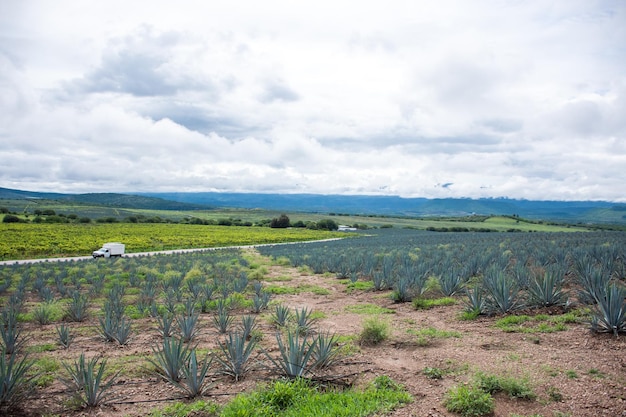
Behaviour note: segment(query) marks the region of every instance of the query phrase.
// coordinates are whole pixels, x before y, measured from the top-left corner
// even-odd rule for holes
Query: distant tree
[[[292,224],[292,227],[298,228],[302,228],[306,227],[306,224],[301,220],[299,220]]]
[[[3,223],[16,223],[20,222],[20,218],[14,215],[8,214],[6,214],[3,219]]]
[[[88,217],[82,217],[78,219],[79,223],[91,223],[91,219]]]
[[[333,231],[338,229],[338,225],[334,220],[328,219],[323,219],[317,222],[317,229],[322,230],[326,230]]]
[[[41,211],[42,215],[49,216],[56,215],[56,212],[52,209],[45,209]]]
[[[6,207],[0,207],[0,214],[8,214],[10,212],[8,208]]]
[[[272,219],[270,226],[272,228],[286,228],[290,226],[290,220],[288,216],[284,214],[282,214],[277,218]]]

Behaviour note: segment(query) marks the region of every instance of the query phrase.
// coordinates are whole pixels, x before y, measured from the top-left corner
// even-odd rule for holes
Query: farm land
[[[394,228],[361,231],[354,237],[337,241],[128,258],[0,266],[0,280],[4,358],[29,365],[24,375],[35,387],[7,413],[18,415],[110,415],[114,416],[201,415],[228,415],[228,406],[242,397],[297,372],[327,388],[362,390],[384,375],[402,386],[412,399],[370,413],[403,416],[495,415],[500,416],[622,416],[626,408],[626,319],[625,315],[626,235],[622,232],[444,233]],[[167,377],[159,357],[165,349],[165,340],[175,341],[189,339],[180,345],[194,351],[201,368],[194,371],[196,383],[204,364],[208,364],[200,395],[190,400],[191,374],[174,381]],[[80,356],[103,365],[102,398],[94,408],[85,406],[87,390],[67,382],[80,367]],[[298,371],[289,366],[296,360],[282,362],[283,353],[322,346],[318,339],[331,338],[329,363],[321,364],[314,359],[321,353],[311,354]],[[228,367],[228,351],[248,326],[249,334],[241,343],[253,345],[245,366],[235,371]],[[99,235],[99,241],[88,244],[87,253],[104,240],[132,241],[130,236]],[[465,393],[471,408],[462,411],[453,404]],[[176,413],[170,407],[195,407],[202,410]],[[194,231],[208,231],[207,226],[184,225]],[[124,227],[145,225],[91,225],[95,227]],[[172,338],[164,337],[168,321]],[[248,409],[248,416],[262,409]]]

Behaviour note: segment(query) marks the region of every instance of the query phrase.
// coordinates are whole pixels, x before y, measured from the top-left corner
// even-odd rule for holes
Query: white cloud
[[[542,199],[603,199],[623,201],[626,159],[626,63],[622,57],[626,41],[626,5],[608,0],[560,2],[494,0],[469,4],[463,1],[425,2],[264,2],[238,1],[223,3],[193,1],[107,2],[61,0],[52,4],[40,1],[3,4],[0,28],[0,159],[0,186],[38,190],[89,192],[105,191],[214,190],[338,193],[380,193],[413,196],[501,196]]]

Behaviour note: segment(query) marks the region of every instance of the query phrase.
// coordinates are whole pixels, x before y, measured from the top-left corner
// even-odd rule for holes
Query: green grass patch
[[[375,315],[376,314],[395,314],[394,310],[378,306],[375,304],[366,303],[362,304],[349,305],[345,307],[345,311],[350,313],[359,314]]]
[[[417,298],[413,299],[412,304],[415,309],[430,309],[436,307],[453,305],[457,302],[454,298],[450,297],[443,297],[441,298],[431,299],[421,298]]]
[[[510,315],[497,320],[494,325],[496,327],[507,333],[550,333],[567,330],[565,323],[578,322],[579,319],[574,315],[570,313],[558,316],[538,315],[534,316],[522,315]]]
[[[293,280],[293,277],[286,275],[281,275],[273,277],[268,277],[264,278],[264,281],[269,282],[289,282]]]
[[[443,403],[448,411],[459,414],[464,417],[475,417],[486,416],[492,414],[495,408],[495,403],[491,394],[480,389],[479,387],[461,385],[453,387],[446,392]]]
[[[55,343],[46,343],[42,344],[34,345],[28,347],[27,350],[30,353],[38,353],[54,351],[58,349],[58,345]]]
[[[217,405],[208,401],[200,400],[190,403],[177,402],[157,410],[154,410],[147,416],[152,417],[184,417],[191,416],[214,417],[218,417],[219,415],[220,407]]]
[[[278,381],[250,393],[241,394],[223,408],[221,416],[226,417],[279,417],[296,416],[301,417],[360,416],[381,415],[389,412],[406,403],[412,401],[411,397],[402,386],[392,381],[389,377],[379,376],[363,390],[350,389],[346,390],[320,388],[303,379],[299,379],[288,381]]]
[[[346,283],[347,284],[346,289],[348,293],[351,293],[355,291],[369,291],[373,290],[374,286],[374,285],[373,281],[357,281],[353,283],[348,280],[342,280],[342,283]]]
[[[294,295],[299,294],[305,292],[310,292],[317,295],[329,295],[331,292],[327,289],[319,286],[307,284],[302,284],[294,287],[293,286],[271,285],[266,286],[264,289],[267,292],[276,295]]]
[[[60,363],[55,359],[43,356],[35,360],[27,375],[34,376],[33,382],[36,387],[43,388],[50,386],[53,382],[56,375],[60,367]]]
[[[389,323],[378,316],[373,316],[366,319],[363,324],[363,329],[360,334],[359,339],[362,344],[367,345],[376,345],[389,338],[391,332]]]
[[[439,330],[433,327],[429,327],[417,330],[413,329],[409,329],[408,332],[410,334],[416,336],[416,341],[419,346],[427,346],[431,345],[434,341],[438,339],[457,338],[461,338],[461,333],[457,331],[451,331]]]
[[[517,398],[529,400],[534,400],[536,396],[527,378],[507,377],[478,372],[475,377],[475,385],[485,392],[492,394],[499,392],[503,392],[507,394],[512,398]]]

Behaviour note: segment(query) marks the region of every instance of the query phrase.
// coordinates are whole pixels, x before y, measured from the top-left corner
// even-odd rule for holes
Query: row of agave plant
[[[526,233],[522,234],[458,233],[377,230],[368,232],[368,237],[316,244],[264,247],[259,249],[264,255],[289,258],[293,266],[308,266],[314,273],[332,273],[342,279],[371,281],[375,290],[392,290],[391,297],[398,302],[407,302],[423,296],[435,287],[445,296],[461,295],[465,297],[468,311],[475,315],[509,314],[520,310],[550,307],[570,308],[578,303],[592,307],[591,328],[597,332],[626,333],[626,235],[622,233]]]
[[[156,274],[146,273],[141,277],[139,289],[128,281],[122,282],[115,278],[105,291],[93,292],[93,284],[71,289],[65,305],[64,321],[84,322],[93,312],[93,304],[101,305],[97,328],[104,342],[126,344],[132,339],[133,320],[128,316],[129,306],[146,305],[144,313],[155,320],[162,341],[152,347],[153,355],[149,360],[156,373],[182,391],[188,397],[202,396],[211,385],[209,381],[216,375],[226,375],[239,380],[252,370],[263,367],[289,377],[309,376],[315,372],[330,367],[338,356],[337,336],[315,331],[311,311],[303,309],[293,311],[277,304],[271,316],[277,330],[278,357],[273,356],[259,347],[260,333],[256,314],[268,309],[270,294],[265,291],[261,282],[255,281],[249,285],[243,265],[247,262],[234,251],[213,256],[184,256],[195,260],[191,265],[188,258],[181,262],[192,266],[190,271],[200,269],[207,274],[182,274],[173,274],[172,264],[181,261],[175,257],[168,258],[168,267]],[[10,408],[22,402],[35,375],[28,373],[33,364],[23,352],[26,338],[22,337],[20,315],[24,307],[25,292],[16,298],[17,289],[5,298],[0,319],[0,331],[2,335],[2,350],[0,354],[0,409]],[[60,379],[85,406],[95,406],[112,399],[111,395],[117,374],[106,377],[106,359],[95,357],[88,359],[82,354],[73,362],[63,363],[66,376]],[[200,333],[208,330],[201,327],[199,318],[202,313],[210,313],[211,322],[219,336],[217,352],[198,359],[197,339]],[[59,346],[69,348],[73,340],[70,327],[63,322],[56,326]],[[108,268],[137,271],[127,265],[126,260],[103,264],[103,270]],[[26,286],[34,298],[40,297],[38,285]],[[13,271],[19,270],[22,276],[39,277],[16,266]],[[240,324],[234,312],[246,309],[251,313],[240,316]],[[102,292],[106,293],[99,300],[94,298]],[[42,300],[41,308],[51,304]],[[128,296],[133,288],[136,295]]]

